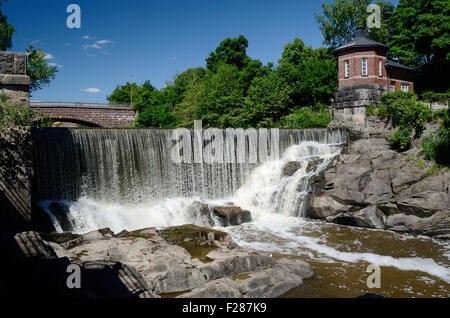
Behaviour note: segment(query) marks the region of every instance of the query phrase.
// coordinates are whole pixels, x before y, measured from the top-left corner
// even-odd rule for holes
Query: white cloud
[[[56,63],[50,62],[52,63],[48,63],[48,65],[54,67],[52,66],[56,66],[58,68],[63,68],[63,66]]]
[[[98,88],[88,88],[80,90],[86,92],[91,93],[99,93],[102,91]]]
[[[87,44],[82,46],[84,50],[87,50],[91,48],[94,49],[102,49],[105,45],[114,43],[113,41],[109,40],[99,40],[92,44]]]
[[[54,56],[52,54],[48,53],[46,53],[44,57],[44,59],[48,60],[53,59],[54,59]]]
[[[96,42],[96,44],[101,45],[112,43],[112,41],[108,40],[100,40]]]
[[[82,39],[91,39],[91,37],[87,35],[85,36],[83,36]]]
[[[176,60],[177,58],[178,57],[175,56],[171,57],[171,59]]]

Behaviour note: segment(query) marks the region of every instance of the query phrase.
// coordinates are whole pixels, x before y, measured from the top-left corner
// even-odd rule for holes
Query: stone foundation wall
[[[26,74],[26,53],[21,53],[0,51],[0,94],[6,95],[12,103],[19,104],[26,106],[29,106],[29,92],[30,78]]]

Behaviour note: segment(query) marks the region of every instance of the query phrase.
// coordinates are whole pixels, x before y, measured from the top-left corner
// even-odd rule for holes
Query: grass
[[[208,241],[208,233],[213,232],[215,240],[219,240],[228,235],[227,233],[190,224],[187,225],[177,226],[164,229],[160,231],[161,236],[168,241],[185,249],[190,253],[191,257],[199,260],[204,263],[208,263],[214,261],[205,255],[218,247],[215,246],[203,244]]]
[[[242,275],[238,275],[232,276],[232,280],[244,280],[250,278],[251,276],[247,274],[240,274]]]
[[[186,293],[188,293],[192,290],[187,290],[183,291],[167,293],[162,293],[158,295],[162,297],[160,298],[174,298],[178,296],[182,295]]]
[[[59,233],[54,232],[48,233],[41,232],[40,234],[41,238],[45,240],[45,241],[52,242],[59,244],[61,244],[71,240],[79,237],[81,235],[74,234],[69,232]]]

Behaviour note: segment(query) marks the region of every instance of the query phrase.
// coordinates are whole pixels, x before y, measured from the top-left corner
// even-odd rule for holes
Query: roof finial
[[[357,27],[355,30],[355,33],[354,38],[366,37],[365,36],[365,29],[361,27]]]

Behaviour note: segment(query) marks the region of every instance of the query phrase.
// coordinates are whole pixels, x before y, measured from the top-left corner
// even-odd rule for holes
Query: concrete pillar
[[[29,107],[29,98],[30,78],[27,74],[26,67],[26,53],[8,52],[0,51],[0,94],[4,94],[9,98],[11,102]]]

